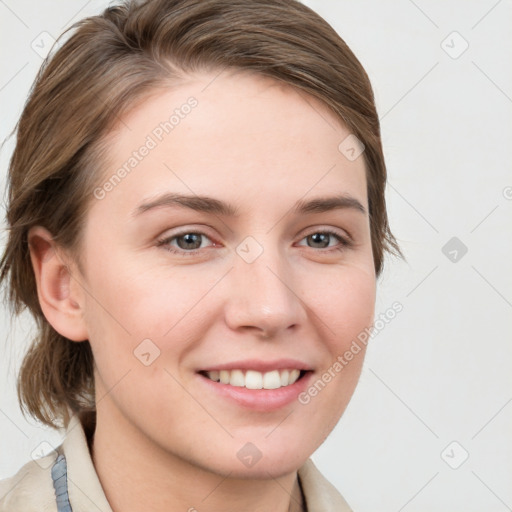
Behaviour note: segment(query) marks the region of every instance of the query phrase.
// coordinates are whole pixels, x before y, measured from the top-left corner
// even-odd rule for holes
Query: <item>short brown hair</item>
[[[245,70],[281,81],[322,100],[364,145],[371,238],[376,275],[380,276],[385,251],[404,257],[388,225],[385,198],[386,170],[381,144],[380,127],[371,84],[363,67],[343,40],[325,20],[297,0],[148,0],[143,2],[130,1],[108,8],[100,15],[87,18],[73,25],[69,39],[42,65],[17,126],[17,141],[9,166],[7,216],[9,236],[0,265],[0,283],[8,279],[8,300],[14,313],[18,314],[27,306],[37,322],[38,333],[23,361],[18,380],[18,395],[21,407],[43,423],[53,427],[67,426],[71,413],[94,410],[94,362],[89,342],[72,342],[55,331],[43,315],[38,299],[36,284],[28,248],[27,234],[30,227],[40,225],[49,230],[58,244],[72,252],[81,269],[78,248],[93,190],[101,180],[101,140],[127,110],[157,87],[166,86],[196,70]]]

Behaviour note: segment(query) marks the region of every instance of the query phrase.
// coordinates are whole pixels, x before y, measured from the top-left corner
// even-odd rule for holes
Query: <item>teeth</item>
[[[236,369],[231,371],[227,370],[213,371],[205,372],[207,377],[214,381],[237,387],[245,387],[248,389],[276,389],[293,384],[297,381],[300,375],[300,370],[296,369],[275,370],[264,373],[252,370],[247,370],[244,374],[243,370]]]
[[[229,380],[229,384],[233,386],[242,387],[246,384],[245,383],[243,372],[239,370],[230,371],[232,372]],[[225,372],[229,374],[230,372]]]
[[[263,376],[261,372],[253,371],[250,370],[246,372],[245,379],[245,387],[249,389],[263,389]]]
[[[230,380],[230,373],[229,371],[221,370],[220,373],[220,382],[224,384],[229,384]]]
[[[281,383],[280,376],[279,372],[276,370],[274,371],[268,372],[264,374],[263,379],[263,388],[268,389],[276,389],[281,387]]]
[[[294,369],[290,371],[289,378],[289,384],[295,383],[294,382],[298,379],[300,375],[300,371],[298,369]]]

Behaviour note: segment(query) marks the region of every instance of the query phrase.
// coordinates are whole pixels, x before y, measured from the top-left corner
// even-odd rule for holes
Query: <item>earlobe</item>
[[[83,341],[88,339],[87,331],[84,318],[84,295],[79,293],[80,286],[71,286],[71,282],[74,278],[74,272],[71,259],[66,254],[64,250],[60,249],[54,241],[50,232],[41,226],[35,226],[30,229],[28,235],[29,250],[36,281],[39,302],[44,315],[53,328],[63,336],[73,341]]]

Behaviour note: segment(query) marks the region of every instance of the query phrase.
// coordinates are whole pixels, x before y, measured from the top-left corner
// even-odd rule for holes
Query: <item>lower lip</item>
[[[281,408],[297,400],[298,395],[306,389],[314,372],[308,371],[304,376],[291,385],[286,386],[276,389],[250,389],[243,387],[233,386],[214,381],[200,374],[197,374],[201,381],[211,390],[221,396],[224,397],[245,408],[257,411],[264,412],[273,411]]]

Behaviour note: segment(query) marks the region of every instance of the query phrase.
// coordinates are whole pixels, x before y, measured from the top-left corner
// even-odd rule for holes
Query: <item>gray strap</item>
[[[69,500],[67,484],[67,466],[65,456],[60,454],[52,467],[51,472],[56,498],[58,512],[72,512],[72,509]]]

